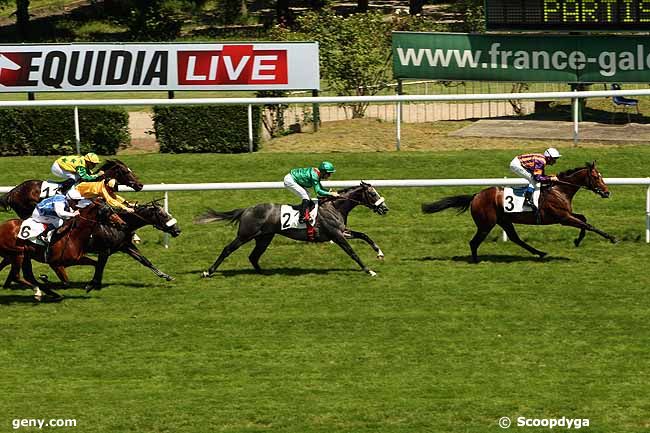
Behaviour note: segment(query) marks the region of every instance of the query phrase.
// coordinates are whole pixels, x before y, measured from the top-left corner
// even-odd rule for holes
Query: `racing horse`
[[[609,190],[596,166],[596,160],[584,166],[562,172],[557,175],[558,180],[540,193],[539,220],[534,212],[514,213],[505,213],[503,209],[503,188],[499,187],[487,188],[474,195],[462,195],[447,197],[436,202],[422,205],[422,212],[427,213],[435,213],[450,208],[458,209],[461,214],[469,209],[478,231],[469,243],[473,262],[478,263],[477,250],[494,226],[499,225],[513,242],[533,254],[543,257],[547,254],[532,247],[520,239],[513,224],[540,224],[545,225],[558,224],[579,228],[580,233],[574,241],[575,247],[579,246],[587,231],[595,232],[613,243],[617,242],[616,238],[587,223],[587,217],[572,212],[572,198],[582,187],[607,199],[610,195]]]
[[[36,301],[42,300],[43,293],[40,289],[38,281],[34,278],[31,268],[31,258],[56,266],[61,265],[83,264],[89,241],[96,225],[109,223],[119,225],[125,223],[110,207],[97,200],[90,205],[80,210],[79,215],[65,222],[63,226],[53,235],[49,247],[38,245],[18,237],[22,221],[18,219],[13,219],[0,224],[0,255],[3,259],[0,270],[11,263],[11,269],[3,287],[8,288],[13,281],[33,288]],[[46,293],[56,298],[62,297],[44,286]],[[22,269],[23,276],[19,275]]]
[[[0,198],[0,206],[6,210],[11,207],[18,215],[22,220],[30,217],[36,205],[41,199],[42,180],[27,180],[18,185]],[[140,191],[143,187],[143,185],[131,170],[124,163],[119,160],[107,160],[99,169],[104,171],[103,178],[112,178],[116,179],[118,184],[129,186],[136,191]],[[46,196],[53,195],[54,191],[50,191]]]
[[[277,233],[295,240],[308,241],[306,229],[290,229],[282,230],[281,205],[271,204],[258,204],[250,207],[223,212],[209,210],[195,221],[201,224],[217,221],[226,221],[239,224],[237,237],[225,247],[210,268],[202,273],[202,277],[211,277],[226,258],[245,243],[255,239],[256,245],[249,257],[249,261],[257,272],[262,272],[258,261]],[[359,185],[339,191],[339,197],[328,197],[320,199],[317,219],[315,224],[316,234],[313,241],[318,242],[332,241],[340,247],[367,273],[373,277],[377,274],[362,262],[349,244],[348,239],[362,239],[374,248],[379,259],[383,259],[384,255],[378,245],[364,233],[350,230],[346,227],[348,214],[359,204],[369,208],[380,215],[385,215],[389,209],[376,189],[369,184],[362,181]]]
[[[133,234],[140,228],[150,225],[157,229],[174,237],[179,236],[181,232],[177,220],[164,210],[157,200],[148,203],[136,205],[132,214],[123,210],[117,212],[126,225],[116,226],[112,224],[102,224],[95,229],[88,245],[87,252],[97,253],[98,257],[93,278],[86,286],[86,291],[101,288],[103,273],[109,256],[116,252],[123,252],[153,271],[156,275],[171,282],[173,278],[156,268],[139,250],[133,242]],[[53,268],[63,283],[67,283],[67,277],[64,267],[59,265],[58,269]]]

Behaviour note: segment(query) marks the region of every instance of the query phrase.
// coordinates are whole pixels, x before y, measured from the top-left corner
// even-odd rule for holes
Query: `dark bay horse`
[[[176,220],[156,201],[136,205],[134,214],[122,210],[117,213],[125,223],[122,227],[109,224],[102,224],[96,228],[88,245],[87,252],[97,253],[98,257],[93,277],[86,287],[87,291],[101,288],[103,273],[109,256],[116,252],[123,252],[153,271],[156,275],[170,282],[173,278],[156,268],[139,250],[133,242],[133,235],[135,231],[145,226],[150,225],[157,229],[174,237],[180,236],[181,231]],[[67,282],[67,276],[64,269],[54,270],[62,281]]]
[[[197,223],[206,223],[216,221],[227,221],[239,224],[237,237],[228,245],[224,249],[210,268],[202,273],[202,277],[209,277],[213,275],[224,259],[240,247],[251,240],[255,240],[256,244],[248,258],[256,271],[260,272],[259,260],[277,233],[295,240],[307,241],[306,229],[281,229],[281,205],[271,204],[260,204],[243,209],[237,209],[227,212],[209,211],[197,219]],[[378,245],[364,233],[350,230],[346,228],[348,213],[358,205],[366,206],[380,215],[386,214],[389,209],[386,205],[384,200],[370,184],[361,181],[361,185],[339,191],[340,197],[320,199],[318,215],[315,227],[317,233],[314,242],[321,242],[332,241],[338,245],[367,273],[373,277],[376,273],[363,264],[348,242],[348,239],[361,239],[368,243],[377,253],[377,257],[382,259],[384,255]]]
[[[30,217],[36,205],[41,199],[40,197],[42,184],[42,180],[27,180],[18,185],[0,198],[0,206],[6,210],[11,207],[18,215],[22,220]],[[104,171],[103,178],[115,178],[118,184],[129,186],[136,191],[140,191],[143,187],[143,185],[131,170],[122,162],[118,160],[107,160],[99,169]]]
[[[47,262],[53,266],[79,264],[83,263],[91,235],[98,224],[125,224],[118,215],[108,206],[96,201],[92,205],[80,210],[80,215],[67,221],[59,230],[60,234],[54,235],[48,248],[19,238],[18,233],[23,220],[13,219],[0,224],[0,255],[3,259],[0,269],[11,263],[11,269],[4,285],[6,289],[14,281],[32,288],[35,293],[35,298],[40,301],[43,295],[31,269],[31,258],[45,263],[47,255]],[[59,298],[60,296],[44,287],[47,293]],[[22,269],[24,276],[19,275]]]
[[[471,214],[477,228],[477,232],[470,242],[473,262],[478,262],[477,249],[495,225],[501,226],[511,240],[531,253],[543,257],[547,254],[532,247],[520,239],[513,224],[538,224],[537,219],[533,212],[515,213],[505,213],[503,209],[503,187],[491,187],[473,195],[461,195],[444,198],[436,202],[422,205],[423,213],[434,213],[450,208],[458,209],[460,213],[471,210]],[[581,233],[574,242],[577,247],[584,237],[587,231],[592,231],[615,243],[616,239],[612,236],[587,223],[587,218],[583,215],[572,212],[572,200],[575,194],[582,188],[588,189],[604,198],[608,198],[610,194],[601,174],[597,169],[595,161],[585,166],[569,170],[558,174],[558,181],[553,183],[551,187],[542,189],[539,206],[539,223],[544,225],[557,224],[579,228]]]

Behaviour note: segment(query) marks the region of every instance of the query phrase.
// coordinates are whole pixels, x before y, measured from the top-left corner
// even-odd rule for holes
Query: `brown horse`
[[[12,208],[22,220],[30,217],[36,205],[41,199],[40,197],[42,184],[42,180],[27,180],[18,185],[0,198],[0,206],[5,209]],[[129,186],[136,191],[140,191],[143,187],[143,185],[129,168],[122,162],[118,160],[107,160],[100,169],[104,172],[103,178],[112,178],[116,179],[118,184]],[[51,191],[51,196],[56,191]]]
[[[572,208],[572,200],[575,194],[582,188],[590,190],[604,198],[608,198],[610,193],[594,161],[583,166],[557,174],[558,180],[549,187],[543,189],[540,195],[539,212],[537,217],[533,212],[513,213],[504,213],[503,187],[493,187],[485,189],[475,195],[463,195],[448,197],[433,203],[421,205],[424,213],[434,213],[450,208],[457,208],[461,214],[471,208],[471,215],[477,227],[477,232],[470,242],[473,262],[478,262],[477,249],[495,225],[501,226],[511,240],[531,253],[543,257],[547,254],[534,248],[520,239],[513,224],[540,224],[544,225],[557,224],[579,228],[581,232],[574,242],[577,247],[584,237],[587,231],[592,231],[604,237],[614,243],[618,242],[614,237],[588,224],[585,215],[573,213]]]
[[[4,258],[0,266],[0,270],[11,263],[11,269],[3,287],[8,288],[13,281],[30,287],[34,290],[36,300],[40,301],[43,295],[31,269],[31,259],[50,264],[52,266],[91,265],[95,261],[85,256],[90,237],[97,225],[102,223],[125,224],[111,208],[99,202],[95,202],[91,205],[80,210],[80,215],[66,222],[52,238],[49,248],[21,239],[17,236],[23,220],[13,219],[0,224],[0,256]],[[61,298],[58,294],[44,287],[45,292],[57,298]],[[22,268],[24,278],[19,274]]]

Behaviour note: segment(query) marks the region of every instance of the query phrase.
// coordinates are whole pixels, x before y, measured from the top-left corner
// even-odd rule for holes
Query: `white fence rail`
[[[632,89],[628,90],[577,91],[559,92],[503,93],[485,94],[408,95],[348,96],[250,98],[190,98],[168,99],[108,99],[86,100],[39,100],[17,101],[0,101],[0,107],[66,106],[70,107],[93,106],[146,106],[163,105],[172,106],[195,105],[248,105],[248,127],[249,151],[253,151],[252,105],[311,104],[342,104],[358,102],[378,103],[385,102],[396,104],[396,150],[400,149],[401,142],[402,104],[412,102],[453,101],[533,100],[549,100],[572,99],[574,132],[574,142],[578,142],[579,134],[579,100],[585,98],[623,96],[650,96],[650,89]],[[80,141],[77,111],[75,109],[75,129],[78,154]]]
[[[486,179],[417,179],[365,180],[376,187],[452,187],[475,186],[503,186],[526,185],[526,180],[515,178],[490,178]],[[207,191],[230,190],[251,190],[284,189],[284,182],[228,182],[226,183],[202,183],[180,184],[152,184],[144,185],[142,192],[164,192],[164,204],[165,210],[169,210],[169,192],[178,191]],[[646,227],[645,233],[646,243],[650,243],[650,178],[604,178],[606,185],[646,186],[646,207],[645,211]],[[360,181],[325,181],[322,185],[327,188],[344,188],[358,185]],[[0,187],[0,193],[5,193],[11,190],[11,186]],[[126,192],[133,192],[133,190],[127,187],[120,186],[118,190]],[[165,247],[168,248],[168,238],[165,234]]]

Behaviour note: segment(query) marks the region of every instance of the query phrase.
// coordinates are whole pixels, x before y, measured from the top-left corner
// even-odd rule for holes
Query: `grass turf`
[[[615,187],[608,201],[584,191],[577,195],[574,207],[598,227],[623,239],[615,246],[591,233],[578,250],[571,244],[578,230],[559,227],[518,227],[520,235],[531,244],[551,254],[541,261],[510,243],[499,242],[500,232],[494,231],[479,251],[484,260],[478,265],[468,264],[468,242],[475,230],[470,216],[448,213],[421,215],[419,205],[447,195],[479,191],[472,188],[380,189],[392,211],[382,218],[363,208],[351,213],[350,227],[368,233],[386,252],[386,262],[377,263],[369,246],[354,240],[353,247],[380,276],[369,278],[336,245],[305,245],[277,237],[260,262],[269,274],[256,275],[246,259],[252,245],[244,246],[227,260],[213,279],[198,278],[236,231],[227,225],[193,225],[191,220],[208,206],[225,210],[260,202],[293,200],[285,191],[172,192],[170,209],[185,231],[164,250],[160,233],[148,228],[141,231],[143,253],[178,280],[166,283],[129,258],[114,255],[106,268],[104,290],[87,295],[78,287],[92,275],[88,269],[71,269],[76,288],[65,290],[63,303],[33,305],[29,290],[0,290],[0,431],[10,431],[13,418],[75,418],[78,427],[56,431],[113,432],[421,432],[500,432],[497,421],[501,416],[539,418],[590,418],[589,432],[646,432],[650,405],[645,395],[650,367],[646,356],[650,337],[647,276],[643,271],[649,247],[643,242],[644,187]],[[144,155],[120,157],[147,183],[280,180],[289,168],[327,158],[338,166],[336,179],[506,177],[512,149],[393,153],[206,155]],[[644,177],[650,148],[618,147],[593,149],[565,148],[559,169],[573,168],[597,157],[605,177]],[[12,185],[26,178],[47,176],[51,158],[1,158],[0,185]],[[150,193],[136,196],[141,200],[155,197]]]

